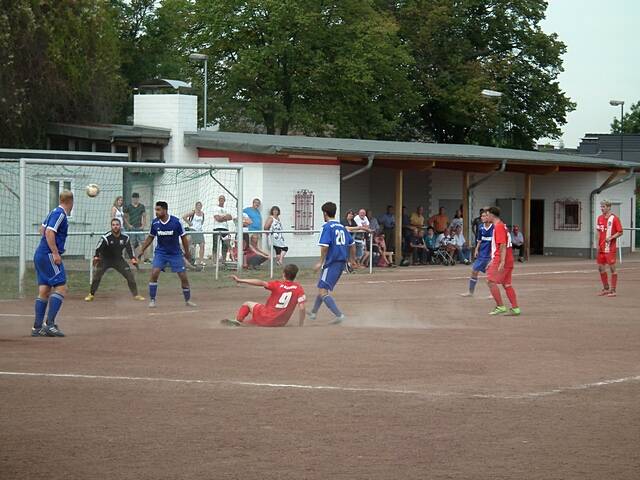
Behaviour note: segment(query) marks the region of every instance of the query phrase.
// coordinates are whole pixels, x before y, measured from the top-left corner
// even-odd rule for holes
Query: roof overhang
[[[140,143],[160,145],[163,146],[168,144],[171,137],[171,131],[168,129],[135,125],[99,124],[81,124],[53,123],[48,125],[47,132],[50,135],[55,135],[88,140],[108,141],[112,143]]]

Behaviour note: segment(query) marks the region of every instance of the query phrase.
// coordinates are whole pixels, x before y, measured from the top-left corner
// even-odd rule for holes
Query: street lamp
[[[624,124],[624,101],[618,100],[610,100],[610,106],[621,106],[620,125],[620,160],[623,161],[623,146]]]
[[[498,101],[498,114],[500,114],[500,101],[503,95],[503,92],[488,89],[484,89],[480,92],[482,97],[492,100]],[[500,121],[500,128],[498,140],[499,139],[499,143],[498,148],[504,143],[504,127]]]
[[[188,56],[190,60],[199,62],[202,61],[204,62],[204,95],[203,118],[203,129],[206,130],[207,128],[207,101],[208,97],[207,93],[208,81],[207,69],[208,65],[208,55],[204,54],[197,53],[193,53]]]
[[[503,95],[503,93],[498,91],[488,89],[484,89],[481,91],[481,95],[486,98],[490,98],[494,99],[495,98],[500,99]]]

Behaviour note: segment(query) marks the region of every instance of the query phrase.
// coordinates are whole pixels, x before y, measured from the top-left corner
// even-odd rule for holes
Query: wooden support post
[[[469,192],[470,176],[470,172],[464,171],[462,178],[462,189],[463,221],[464,219],[463,228],[463,234],[465,238],[469,245],[473,245],[470,236],[471,232],[470,203]]]
[[[401,169],[396,170],[395,195],[395,220],[396,218],[395,227],[395,262],[399,265],[402,259],[402,247],[403,243],[402,232],[402,218],[403,196],[403,170]]]
[[[532,176],[531,174],[525,174],[523,217],[523,227],[522,225],[524,240],[524,256],[526,260],[529,260],[530,250],[531,222],[531,198]]]

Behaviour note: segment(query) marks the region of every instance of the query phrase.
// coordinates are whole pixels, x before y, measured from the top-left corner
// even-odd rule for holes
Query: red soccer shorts
[[[257,304],[253,308],[251,320],[244,322],[264,327],[277,327],[282,326],[280,321],[276,318],[273,318],[269,313],[265,305]]]
[[[605,253],[603,252],[599,252],[597,256],[597,264],[600,265],[614,265],[616,262],[616,253],[614,252]]]
[[[498,271],[498,265],[493,263],[488,267],[487,274],[487,278],[488,280],[497,284],[508,285],[512,284],[512,279],[513,267],[505,267],[502,271]]]

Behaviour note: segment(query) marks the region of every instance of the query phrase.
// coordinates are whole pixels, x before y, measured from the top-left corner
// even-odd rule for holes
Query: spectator
[[[388,205],[385,214],[380,218],[380,222],[385,239],[388,250],[392,252],[395,251],[395,229],[396,223],[394,211],[394,207],[392,205]]]
[[[484,223],[482,220],[482,216],[485,211],[485,208],[480,208],[478,217],[474,218],[472,222],[472,229],[474,237],[476,244],[480,241],[479,230],[480,226]]]
[[[117,196],[114,201],[113,205],[111,209],[111,219],[117,219],[122,226],[124,223],[124,201],[123,196]]]
[[[229,210],[225,206],[226,199],[224,195],[220,195],[218,199],[218,205],[213,208],[213,231],[224,233],[222,234],[213,236],[213,247],[212,251],[214,258],[218,253],[218,243],[220,238],[221,252],[221,258],[218,259],[224,263],[226,261],[230,238],[228,234],[224,234],[229,232],[229,221],[233,220],[233,216]]]
[[[374,248],[377,248],[380,256],[379,260],[377,265],[383,267],[395,267],[393,259],[393,252],[388,251],[386,246],[385,233],[380,233],[374,236]]]
[[[356,258],[361,265],[365,265],[370,253],[366,249],[366,242],[368,235],[370,232],[370,223],[368,218],[367,218],[365,209],[360,209],[354,219],[354,221],[358,228],[353,236],[356,246]]]
[[[410,255],[411,251],[409,245],[410,239],[414,231],[411,225],[409,216],[406,212],[406,207],[402,206],[402,236],[403,240],[402,251],[403,255],[405,254]]]
[[[186,213],[182,218],[188,225],[187,230],[190,230],[190,245],[195,249],[197,244],[199,247],[198,255],[199,263],[202,266],[206,265],[204,261],[205,243],[203,231],[204,229],[204,225],[205,215],[202,209],[202,202],[198,201],[195,205],[194,209]],[[194,264],[198,263],[192,254],[191,258]]]
[[[453,238],[458,260],[468,266],[470,263],[471,252],[462,231],[462,226],[458,225],[454,230]]]
[[[437,237],[437,244],[438,248],[442,248],[446,250],[452,257],[452,258],[456,258],[456,253],[457,249],[454,243],[454,240],[449,228],[445,226],[445,230]]]
[[[457,210],[454,216],[454,218],[451,222],[450,227],[451,228],[453,232],[458,226],[463,227],[463,217],[462,212],[461,210]]]
[[[266,222],[265,221],[264,230],[270,231],[271,246],[273,247],[276,255],[276,262],[278,265],[282,265],[285,256],[288,251],[282,232],[283,229],[282,224],[279,218],[281,212],[279,206],[272,206],[269,213],[270,215]]]
[[[261,250],[258,245],[258,236],[253,234],[250,238],[247,233],[243,234],[243,238],[244,268],[255,269],[270,258],[269,254]]]
[[[430,263],[434,252],[438,248],[437,237],[433,228],[433,227],[429,226],[424,237],[424,242],[427,249],[428,259]]]
[[[412,213],[410,217],[410,224],[414,229],[417,234],[417,230],[424,228],[425,224],[424,211],[424,207],[418,205],[416,212]]]
[[[381,227],[378,220],[373,214],[372,210],[370,209],[366,211],[366,216],[369,220],[369,227],[372,235],[374,235],[381,232]]]
[[[140,193],[134,192],[131,197],[131,204],[125,207],[124,211],[125,229],[131,232],[136,232],[130,234],[130,242],[134,250],[137,250],[146,237],[145,228],[146,230],[146,210],[144,205],[140,201]],[[140,256],[139,260],[144,262],[145,260],[143,255]]]
[[[512,234],[511,236],[512,248],[515,254],[516,249],[518,252],[518,261],[523,263],[524,259],[524,238],[522,233],[520,230],[518,225],[514,225],[512,229]]]
[[[252,206],[244,209],[243,212],[247,214],[251,220],[251,223],[248,227],[249,232],[257,232],[261,230],[263,225],[262,218],[260,211],[261,203],[260,199],[254,198],[252,202]],[[259,245],[261,238],[261,234],[255,233],[250,235],[253,240],[255,237],[255,243]]]
[[[422,265],[426,265],[429,261],[428,256],[428,250],[425,244],[424,239],[424,231],[421,229],[416,229],[412,235],[410,241],[410,246],[412,253],[412,262],[414,265],[418,264]]]
[[[429,220],[429,224],[433,226],[436,234],[440,235],[444,233],[445,229],[449,226],[449,220],[446,214],[446,211],[444,207],[440,207],[437,215],[432,216]]]

